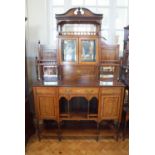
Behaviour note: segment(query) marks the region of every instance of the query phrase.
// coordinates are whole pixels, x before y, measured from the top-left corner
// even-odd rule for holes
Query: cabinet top
[[[103,81],[82,81],[82,80],[77,82],[73,81],[65,81],[51,82],[35,81],[33,84],[33,86],[47,86],[62,87],[114,87],[112,86],[116,87],[114,86],[119,87],[117,86],[121,87],[124,87],[124,84],[122,82],[118,81],[113,81],[111,80],[107,81],[109,80]]]

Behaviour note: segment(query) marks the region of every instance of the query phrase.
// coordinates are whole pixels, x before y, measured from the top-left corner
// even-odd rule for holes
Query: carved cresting
[[[83,15],[84,13],[83,9],[79,7],[80,8],[77,8],[74,12],[75,15]]]
[[[65,12],[66,13],[60,14],[56,14],[57,26],[60,24],[60,25],[62,24],[63,25],[66,21],[67,20],[69,22],[77,22],[82,21],[86,23],[95,23],[100,24],[102,23],[102,19],[103,15],[102,14],[98,14],[94,13],[88,9],[83,7],[78,7],[76,8],[72,8]]]

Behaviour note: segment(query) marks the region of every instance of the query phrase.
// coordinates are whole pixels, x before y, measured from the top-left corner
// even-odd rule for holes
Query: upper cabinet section
[[[57,25],[58,35],[58,40],[59,60],[60,64],[96,64],[98,63],[99,44],[99,39],[101,28],[102,14],[96,14],[85,8],[72,8],[65,13],[63,14],[56,14]]]

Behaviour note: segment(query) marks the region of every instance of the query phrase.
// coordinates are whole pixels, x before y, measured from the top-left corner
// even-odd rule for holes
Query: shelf
[[[49,120],[51,121],[48,120],[44,121],[44,123],[40,125],[40,136],[43,137],[49,138],[47,137],[52,138],[50,137],[54,138],[57,138],[58,134],[58,130],[57,123],[56,122]]]
[[[52,138],[50,137],[55,138],[57,139],[58,133],[58,129],[43,129],[40,134],[41,137],[45,137],[48,138],[46,137]]]
[[[67,113],[63,113],[65,114],[60,114],[60,118],[65,118],[69,117],[69,114]]]
[[[74,113],[70,113],[68,118],[66,119],[73,120],[87,120],[88,118],[88,114],[86,113],[82,113],[78,114]]]
[[[103,65],[101,64],[105,65],[118,65],[120,62],[120,60],[104,60],[100,62],[102,63],[99,65]]]
[[[63,32],[59,32],[59,35],[64,35],[62,36],[70,35],[68,36],[72,35],[75,36],[75,35],[79,36],[83,35],[87,35],[92,36],[93,35],[94,36],[98,34],[98,32],[91,31],[89,32],[84,31],[86,32],[79,32],[81,31],[77,32],[75,31],[69,32],[65,31]]]
[[[98,118],[98,114],[90,114],[88,115],[89,119],[97,119]]]
[[[88,137],[86,138],[90,137],[90,138],[95,136],[96,137],[97,136],[97,132],[95,128],[93,129],[81,129],[83,130],[79,129],[62,129],[61,135],[63,138],[67,137],[71,137],[69,138],[74,137],[81,137],[79,138],[84,137]]]
[[[43,62],[37,62],[37,65],[42,66],[50,66],[57,67],[58,66],[57,62],[45,61]]]
[[[122,65],[122,68],[125,69],[129,69],[129,65]]]
[[[68,120],[94,120],[95,118],[95,121],[98,117],[98,114],[86,114],[88,113],[81,114],[83,113],[79,114],[73,113],[69,114],[65,113],[67,114],[60,114],[60,119],[65,120],[63,119]]]
[[[115,72],[108,71],[110,72],[106,71],[108,72],[102,71],[100,71],[101,76],[102,74],[105,75],[109,75],[110,74],[111,75],[115,73]]]

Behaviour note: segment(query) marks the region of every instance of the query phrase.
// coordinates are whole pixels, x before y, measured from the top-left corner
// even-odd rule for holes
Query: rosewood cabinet
[[[37,71],[41,73],[44,71],[46,76],[42,78],[34,84],[33,89],[35,101],[36,115],[37,120],[56,120],[58,127],[57,131],[59,139],[62,135],[61,126],[64,122],[75,121],[75,122],[86,121],[92,121],[96,124],[95,135],[98,139],[101,122],[108,120],[120,122],[121,118],[122,107],[124,92],[124,85],[119,80],[119,70],[120,66],[119,55],[119,45],[107,45],[100,39],[102,38],[101,33],[102,14],[96,14],[85,8],[73,8],[62,14],[56,14],[58,37],[58,44],[55,54],[52,54],[48,61],[37,59],[38,67]],[[54,83],[46,82],[46,85],[43,79],[49,79],[49,76],[58,80]],[[39,122],[38,124],[38,131],[40,131]],[[45,67],[41,67],[41,65],[45,65]],[[46,66],[50,65],[50,67]]]

